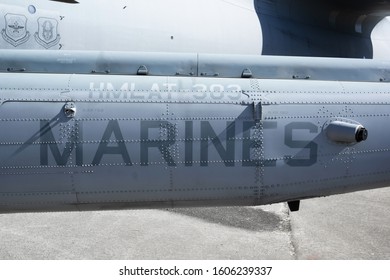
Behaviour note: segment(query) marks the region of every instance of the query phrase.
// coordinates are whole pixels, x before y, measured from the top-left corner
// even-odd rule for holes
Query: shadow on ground
[[[205,208],[184,208],[166,209],[166,211],[201,219],[211,223],[253,231],[289,231],[289,223],[285,218],[283,213],[277,214],[273,212],[265,211],[259,208],[245,207],[207,207]]]

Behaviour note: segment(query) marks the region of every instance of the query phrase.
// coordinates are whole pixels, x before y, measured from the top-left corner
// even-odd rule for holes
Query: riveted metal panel
[[[77,134],[77,125],[71,119],[64,117],[63,112],[64,103],[60,102],[5,102],[0,107],[0,151],[0,207],[8,208],[12,205],[19,208],[30,208],[34,205],[44,208],[48,206],[77,203],[73,182],[73,164],[72,151],[74,147],[72,143]]]
[[[76,118],[82,131],[82,145],[83,157],[80,163],[82,171],[75,176],[75,182],[77,186],[79,203],[123,201],[130,202],[148,200],[155,200],[169,188],[169,171],[167,170],[168,162],[163,156],[159,147],[167,143],[169,137],[164,134],[167,122],[165,118],[166,104],[87,102],[77,102],[78,114]]]
[[[361,101],[359,105],[351,104],[322,106],[297,104],[285,105],[275,105],[265,106],[263,110],[265,120],[263,124],[275,122],[273,128],[264,131],[263,149],[265,159],[273,164],[264,167],[264,189],[269,197],[286,197],[290,196],[302,197],[316,195],[327,195],[344,191],[361,189],[363,185],[382,186],[390,177],[390,151],[388,147],[388,139],[390,139],[390,131],[383,127],[384,120],[390,120],[390,116],[388,112],[388,106],[382,105],[371,105]],[[367,140],[359,143],[336,143],[327,138],[325,130],[328,124],[335,120],[342,120],[355,122],[363,125],[367,128],[369,135]],[[359,99],[355,99],[355,103],[359,103]]]

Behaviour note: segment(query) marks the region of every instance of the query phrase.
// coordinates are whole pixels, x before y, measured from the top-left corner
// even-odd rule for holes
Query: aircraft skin
[[[377,53],[373,37],[368,40],[367,33],[345,35],[347,44],[356,43],[349,54],[336,46],[340,25],[334,24],[332,31],[323,31],[331,42],[326,46],[320,46],[317,35],[312,38],[309,32],[304,40],[315,43],[313,48],[289,45],[290,41],[277,33],[273,39],[264,34],[291,17],[274,15],[272,7],[285,7],[294,1],[183,1],[132,1],[86,1],[39,1],[26,3],[22,1],[1,1],[0,12],[3,17],[0,60],[0,212],[46,210],[81,210],[138,207],[162,207],[220,205],[257,205],[288,201],[292,210],[297,210],[301,199],[389,186],[390,180],[390,134],[388,130],[390,97],[389,93],[390,61],[340,58],[262,56],[272,49],[279,55],[321,56],[378,58],[388,53],[384,47],[387,43],[380,34],[386,30],[386,8],[375,14],[375,22],[381,26],[376,36],[382,40]],[[361,9],[374,9],[378,4],[371,1],[358,1]],[[292,35],[311,18],[290,26]],[[311,28],[324,29],[320,19],[318,25],[309,24]],[[287,44],[278,48],[270,48],[277,41]],[[360,18],[360,30],[365,29],[364,19]],[[87,11],[95,16],[79,16]],[[299,7],[308,1],[295,1]],[[263,26],[264,20],[275,25]],[[367,23],[373,33],[376,27]]]
[[[0,4],[1,26],[0,49],[87,50],[118,51],[208,53],[281,55],[323,57],[386,58],[389,52],[390,8],[388,1],[365,0],[195,0],[115,0],[82,0],[75,4],[71,1],[32,0],[28,2],[21,0],[2,0]]]

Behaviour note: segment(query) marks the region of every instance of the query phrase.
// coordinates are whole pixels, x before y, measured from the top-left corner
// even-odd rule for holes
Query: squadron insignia
[[[50,18],[43,18],[43,17],[38,19],[38,31],[34,34],[35,39],[39,44],[47,49],[52,47],[58,44],[61,38],[61,37],[58,33],[58,22],[56,19]]]
[[[27,19],[24,15],[12,14],[6,14],[5,17],[5,27],[1,32],[3,39],[7,42],[15,47],[16,47],[28,41],[30,37],[30,33],[27,30]]]

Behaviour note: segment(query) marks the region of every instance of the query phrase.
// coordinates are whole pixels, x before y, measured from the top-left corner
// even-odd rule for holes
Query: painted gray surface
[[[0,136],[0,211],[15,211],[42,209],[77,209],[199,205],[257,205],[383,187],[390,183],[388,131],[384,129],[389,120],[389,62],[371,60],[256,56],[263,40],[263,54],[373,58],[370,34],[377,23],[389,14],[388,1],[329,1],[286,0],[270,1],[236,1],[234,6],[228,1],[211,1],[200,22],[195,17],[197,32],[188,32],[188,27],[193,26],[194,18],[186,16],[189,10],[193,14],[200,9],[194,2],[174,18],[175,34],[171,33],[173,17],[162,18],[149,9],[149,21],[134,21],[136,14],[126,17],[131,10],[119,3],[111,4],[103,0],[91,10],[87,0],[79,5],[38,1],[29,7],[3,0],[0,11],[4,16],[1,47],[6,49],[0,55],[1,72],[0,81],[0,130],[4,132]],[[327,137],[328,125],[335,122],[366,126],[370,137],[362,143],[334,141],[338,136]],[[83,23],[78,16],[86,9],[96,14],[109,12],[118,20],[105,24],[106,16],[99,22]],[[214,26],[223,26],[216,37],[206,19],[212,14]],[[143,1],[133,1],[131,11],[145,11]],[[246,18],[246,33],[229,17],[235,15],[234,20]],[[167,7],[180,7],[177,0],[169,0]],[[120,33],[112,31],[125,22],[127,27]],[[176,25],[178,17],[188,20],[189,24]],[[353,140],[356,136],[350,133],[342,136]],[[97,50],[119,50],[123,52],[102,52]],[[72,107],[74,115],[69,117],[68,107]],[[215,20],[215,10],[221,11]],[[58,182],[53,189],[52,181]]]
[[[384,82],[329,81],[290,79],[251,79],[208,77],[181,77],[63,74],[1,73],[0,129],[9,133],[0,134],[1,150],[1,170],[2,182],[0,196],[1,210],[62,209],[67,206],[71,209],[77,206],[91,208],[156,206],[158,207],[190,205],[258,205],[387,186],[390,180],[389,131],[385,129],[389,118],[389,84]],[[327,138],[327,126],[334,121],[359,124],[367,128],[369,135],[368,140],[358,143],[339,143]],[[65,110],[72,103],[76,111],[74,117],[67,117]],[[53,188],[53,180],[60,182]]]
[[[217,0],[201,0],[184,2],[180,0],[151,0],[147,3],[141,0],[130,1],[126,0],[115,1],[105,0],[84,0],[75,5],[43,0],[35,0],[29,3],[21,1],[3,0],[0,3],[0,28],[5,30],[0,37],[0,49],[7,49],[75,50],[145,51],[149,52],[162,51],[178,53],[183,52],[260,54],[262,45],[261,36],[261,29],[252,0],[221,1]],[[244,19],[246,28],[244,33],[241,25]]]
[[[337,196],[302,201],[300,211],[289,215],[286,204],[275,204],[271,206],[241,207],[188,208],[169,210],[146,210],[79,212],[0,214],[0,260],[43,259],[176,259],[368,259],[390,259],[390,231],[389,210],[390,188],[379,189]]]
[[[249,69],[253,78],[266,79],[297,79],[359,81],[369,81],[374,82],[390,80],[389,65],[389,60],[348,59],[317,57],[298,57],[225,54],[142,52],[83,51],[57,51],[23,50],[3,50],[0,54],[0,72],[19,73],[53,73],[115,75],[136,75],[141,66],[146,66],[149,76],[192,76],[230,78],[241,78],[244,70]]]
[[[32,3],[17,2],[10,0],[2,0],[0,6],[1,18],[0,27],[5,30],[0,38],[1,49],[86,50],[194,52],[206,53],[251,54],[294,56],[307,56],[369,58],[375,57],[375,48],[383,49],[382,44],[371,39],[371,34],[378,23],[390,14],[389,2],[377,0],[361,0],[357,1],[343,0],[232,0],[220,1],[203,0],[182,2],[178,0],[153,1],[149,3],[142,1],[118,1],[114,3],[107,0],[84,0],[76,5],[60,3],[55,1],[37,0]],[[385,37],[388,29],[379,32]],[[29,5],[34,5],[34,13],[29,9]],[[48,26],[52,29],[45,33]],[[85,15],[94,15],[89,18]]]

